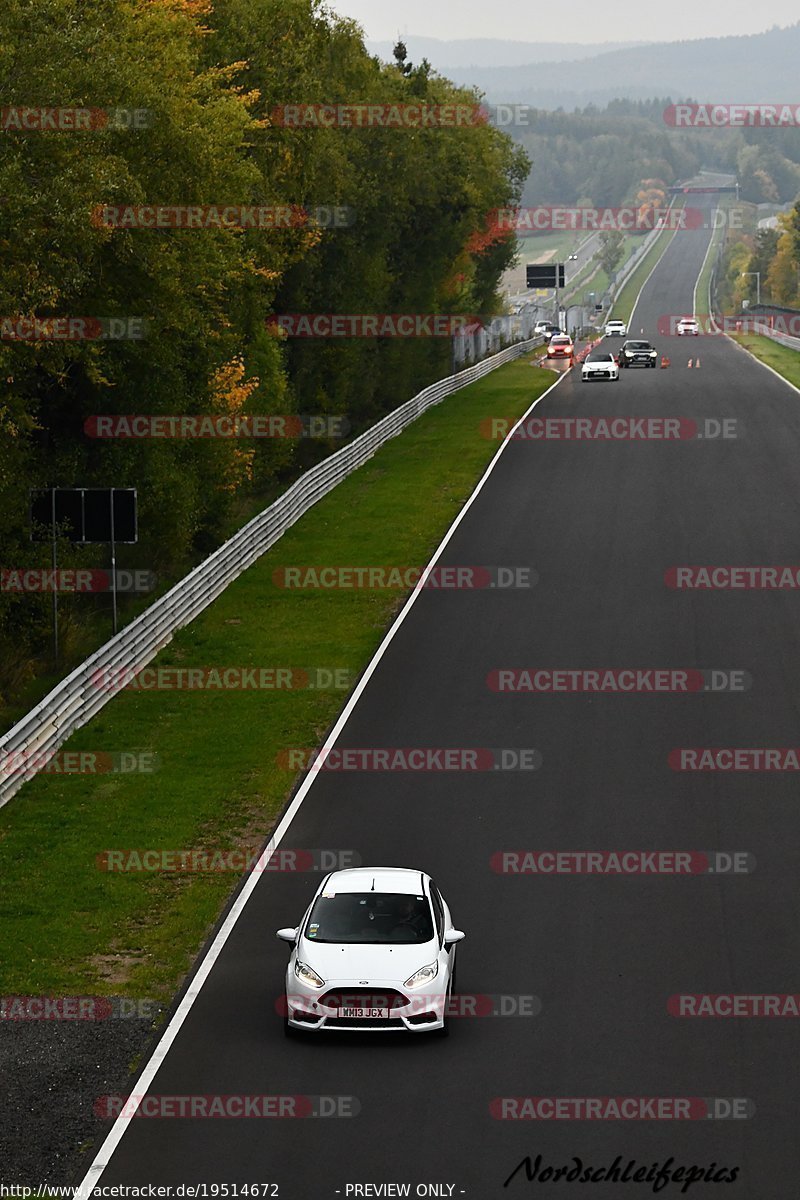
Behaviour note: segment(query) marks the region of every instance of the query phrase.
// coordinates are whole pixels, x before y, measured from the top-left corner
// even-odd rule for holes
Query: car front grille
[[[332,990],[321,997],[319,1003],[325,1007],[334,1008],[349,1007],[398,1009],[409,1004],[409,998],[393,988],[382,990],[372,987],[364,987],[354,986]]]
[[[352,1018],[330,1017],[325,1022],[325,1028],[370,1028],[401,1029],[405,1028],[404,1024],[400,1019],[384,1018]]]

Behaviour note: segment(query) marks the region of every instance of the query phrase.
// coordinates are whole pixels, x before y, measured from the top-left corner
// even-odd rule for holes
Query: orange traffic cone
[[[661,369],[669,367],[670,363],[670,359],[666,356],[662,354],[661,361]]]

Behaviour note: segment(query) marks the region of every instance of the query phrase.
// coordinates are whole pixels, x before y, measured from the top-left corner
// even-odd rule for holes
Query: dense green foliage
[[[147,128],[0,133],[1,316],[146,317],[149,335],[142,341],[0,341],[0,567],[47,565],[49,548],[28,544],[28,488],[42,485],[139,487],[141,544],[128,558],[170,577],[211,548],[253,495],[266,495],[332,446],[308,441],[98,441],[84,435],[84,422],[91,414],[344,413],[357,430],[448,370],[450,343],[438,339],[318,341],[290,344],[265,331],[265,319],[273,312],[471,313],[492,310],[497,281],[514,254],[513,241],[474,242],[490,210],[517,202],[529,163],[508,138],[494,128],[293,130],[276,127],[269,117],[275,105],[302,102],[474,102],[475,95],[405,61],[386,66],[366,53],[359,28],[308,0],[5,0],[0,12],[0,91],[6,105],[146,109],[153,115]],[[347,229],[109,229],[91,218],[97,205],[344,205],[354,211],[355,223]],[[50,598],[0,595],[0,697],[11,694],[46,650]],[[83,619],[92,601],[83,597],[61,602],[65,628]],[[60,561],[104,563],[99,550],[64,547]]]
[[[722,253],[716,279],[716,298],[721,310],[727,314],[742,313],[744,300],[754,306],[759,296],[763,304],[786,307],[800,310],[800,200],[792,209],[778,218],[778,229],[756,228],[753,219],[745,228],[732,232],[728,237]]]

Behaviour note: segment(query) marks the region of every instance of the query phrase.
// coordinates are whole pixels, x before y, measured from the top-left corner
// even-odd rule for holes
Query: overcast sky
[[[659,5],[630,5],[626,8],[605,9],[594,0],[569,0],[563,5],[543,6],[532,0],[505,0],[500,4],[474,0],[328,0],[335,11],[358,20],[370,40],[393,39],[398,33],[430,36],[445,40],[478,37],[532,41],[596,43],[609,40],[650,41],[691,39],[728,34],[757,33],[776,25],[789,25],[798,20],[798,0],[772,0],[762,5],[736,0],[707,0],[703,3],[686,4],[686,0]]]

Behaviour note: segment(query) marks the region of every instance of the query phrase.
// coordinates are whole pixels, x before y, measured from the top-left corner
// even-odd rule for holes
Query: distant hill
[[[643,41],[631,40],[622,42],[610,41],[593,44],[516,41],[505,39],[466,39],[444,40],[408,34],[402,37],[411,60],[416,63],[424,57],[442,74],[453,68],[523,66],[532,63],[572,61],[583,59],[605,52],[647,44]],[[384,60],[391,61],[394,41],[366,41],[368,53],[377,55]]]
[[[458,83],[477,86],[491,102],[513,101],[550,109],[582,107],[590,103],[604,105],[614,98],[646,99],[654,96],[691,97],[699,101],[734,102],[796,102],[800,45],[800,23],[784,28],[775,27],[765,33],[607,48],[571,45],[556,63],[548,55],[555,45],[482,41],[437,43],[431,39],[405,37],[410,59],[417,62],[424,52],[435,68]],[[451,47],[489,47],[477,66],[457,65]],[[531,48],[537,57],[526,64],[512,57],[511,45],[515,55]],[[440,52],[410,48],[427,45],[440,46]],[[505,64],[498,64],[494,53],[506,54]]]

